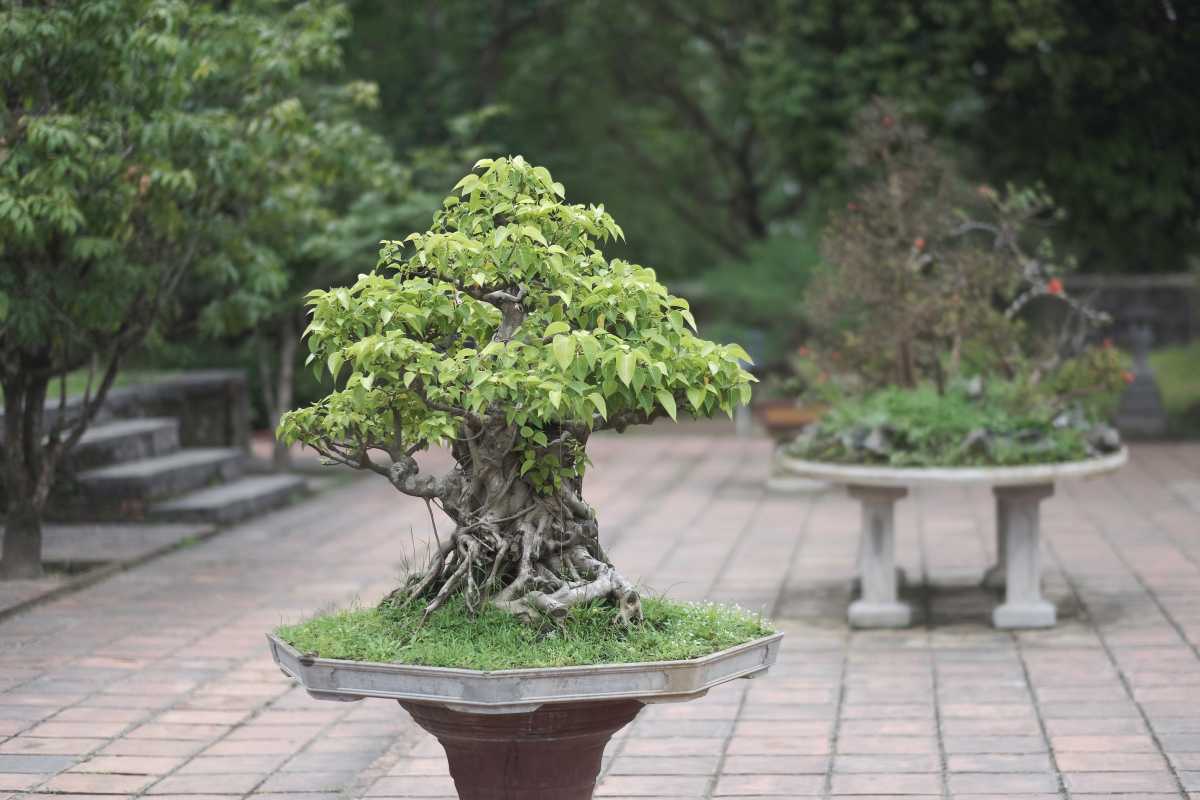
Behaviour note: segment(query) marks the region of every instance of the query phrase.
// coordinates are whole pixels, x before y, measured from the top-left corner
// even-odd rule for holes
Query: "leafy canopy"
[[[57,372],[87,363],[92,353],[131,347],[184,296],[198,307],[215,293],[270,297],[285,281],[276,247],[253,222],[259,218],[295,214],[299,195],[322,178],[317,164],[297,180],[280,163],[299,164],[308,158],[296,129],[312,125],[295,91],[318,74],[336,68],[348,18],[345,8],[331,0],[312,0],[283,7],[268,0],[247,0],[222,7],[168,0],[95,0],[56,4],[17,4],[0,15],[0,80],[9,99],[0,110],[0,348],[8,363]],[[344,92],[368,90],[357,83]]]
[[[350,286],[311,292],[312,319],[307,329],[311,363],[345,381],[323,401],[285,416],[280,432],[288,441],[341,440],[368,446],[402,442],[411,449],[456,436],[462,416],[501,418],[518,429],[528,450],[525,469],[543,469],[535,454],[569,426],[618,428],[686,410],[703,417],[748,401],[752,378],[738,363],[750,359],[738,345],[720,345],[698,338],[687,301],[671,296],[649,268],[603,256],[599,244],[624,237],[620,228],[602,206],[564,203],[565,189],[545,170],[517,157],[481,160],[444,201],[429,231],[382,243],[377,267]]]

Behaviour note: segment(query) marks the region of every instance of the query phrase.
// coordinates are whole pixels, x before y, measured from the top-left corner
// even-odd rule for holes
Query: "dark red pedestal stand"
[[[634,719],[644,704],[630,699],[592,702],[547,704],[532,712],[516,714],[479,714],[454,711],[441,706],[400,701],[417,723],[440,741],[446,751],[451,773],[461,800],[591,800],[605,747],[613,734]]]

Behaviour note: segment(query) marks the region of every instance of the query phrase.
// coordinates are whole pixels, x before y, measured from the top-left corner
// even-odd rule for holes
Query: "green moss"
[[[575,606],[562,625],[549,624],[538,630],[497,609],[487,608],[472,618],[461,599],[451,600],[420,626],[421,606],[413,604],[396,609],[354,608],[324,614],[300,624],[280,626],[276,634],[298,650],[328,658],[487,670],[678,660],[696,658],[770,634],[772,630],[762,617],[730,605],[680,603],[659,598],[642,598],[645,622],[626,631],[612,622],[612,609],[599,604]]]
[[[1078,410],[1065,427],[1053,424],[1058,413],[1054,403],[1044,402],[1013,384],[995,383],[983,397],[972,397],[959,388],[940,394],[930,386],[911,390],[888,388],[862,398],[844,399],[822,418],[817,427],[789,446],[789,452],[797,457],[830,462],[877,464],[904,467],[1016,465],[1073,461],[1096,455],[1087,442],[1092,420]],[[883,433],[882,448],[862,447],[868,433],[878,430]]]
[[[1200,341],[1188,345],[1162,349],[1152,354],[1150,360],[1163,400],[1171,432],[1179,435],[1200,436]]]

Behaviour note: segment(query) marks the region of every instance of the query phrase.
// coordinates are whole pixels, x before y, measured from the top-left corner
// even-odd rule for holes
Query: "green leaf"
[[[547,338],[557,335],[555,334],[565,333],[570,330],[570,326],[565,322],[560,320],[552,322],[547,326],[543,334],[543,337]]]
[[[752,365],[754,362],[748,353],[739,345],[735,343],[730,343],[725,346],[726,352],[738,359]]]
[[[661,389],[656,392],[656,396],[659,402],[673,420],[676,420],[676,403],[674,397],[670,392]]]
[[[330,354],[327,360],[327,365],[330,373],[334,380],[336,381],[341,367],[344,362],[344,359],[340,351],[335,352]]]
[[[555,359],[563,370],[567,369],[573,360],[575,355],[575,344],[572,338],[562,334],[553,337],[552,348]]]
[[[607,410],[606,403],[602,395],[596,392],[588,394],[588,399],[590,399],[596,409],[604,419],[607,419]]]
[[[548,391],[548,400],[553,408],[558,409],[561,401],[562,393],[561,389],[552,389]]]
[[[691,386],[687,388],[686,392],[688,399],[694,410],[701,411],[707,392],[703,385]]]
[[[630,385],[633,377],[635,365],[635,357],[630,353],[621,353],[617,355],[616,363],[617,373],[619,377],[626,386]]]
[[[583,332],[577,335],[586,361],[589,368],[594,365],[601,352],[601,344],[589,333]]]

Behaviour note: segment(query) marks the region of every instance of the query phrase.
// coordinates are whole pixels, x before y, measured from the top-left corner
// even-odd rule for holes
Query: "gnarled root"
[[[580,501],[573,513],[563,507],[551,508],[548,500],[539,498],[529,512],[498,521],[494,514],[458,527],[433,555],[425,568],[388,596],[383,603],[390,604],[425,601],[423,615],[425,619],[456,593],[462,593],[470,610],[478,610],[484,601],[531,624],[545,618],[560,621],[578,604],[607,599],[615,608],[614,620],[627,627],[642,620],[640,596],[636,588],[608,562],[598,542],[597,528],[589,508]]]

